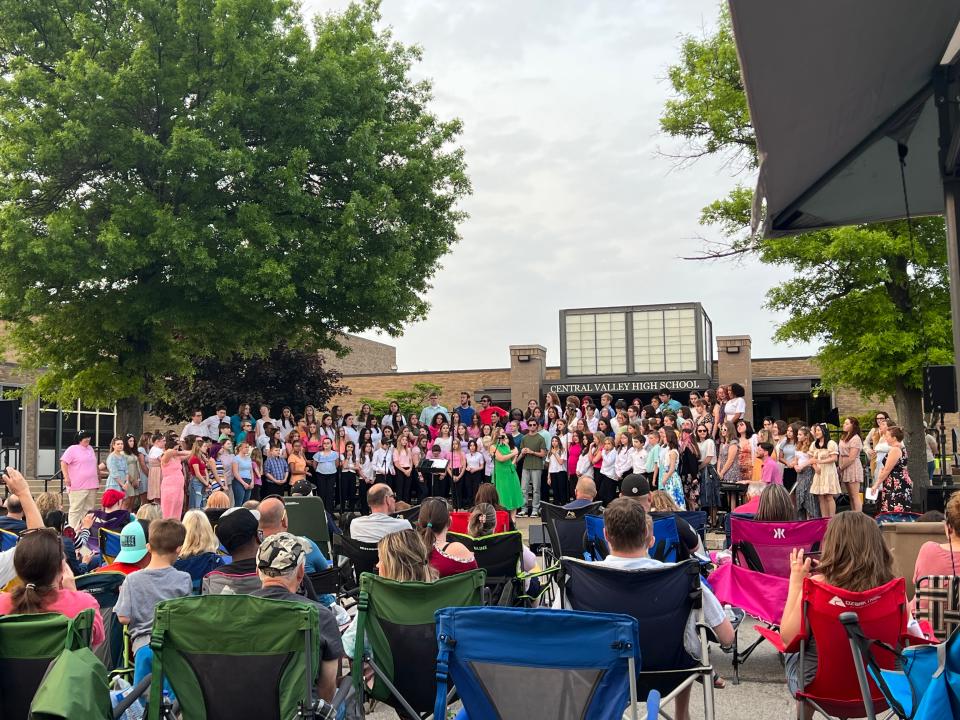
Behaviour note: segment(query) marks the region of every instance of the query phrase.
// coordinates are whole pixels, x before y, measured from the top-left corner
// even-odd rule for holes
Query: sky
[[[683,152],[683,144],[659,132],[658,120],[671,90],[666,69],[678,59],[681,37],[700,34],[714,26],[719,7],[716,0],[594,0],[383,0],[383,22],[401,42],[421,45],[424,58],[413,72],[434,82],[433,111],[443,118],[460,117],[464,124],[462,144],[474,193],[461,204],[470,217],[460,225],[462,239],[442,261],[427,297],[432,309],[424,320],[408,325],[401,337],[363,335],[396,346],[399,371],[508,367],[510,344],[540,344],[547,348],[547,365],[559,365],[559,310],[569,308],[700,301],[713,323],[714,335],[750,334],[754,357],[812,354],[814,346],[777,344],[771,339],[778,316],[763,307],[766,290],[787,278],[789,272],[751,260],[708,262],[681,259],[698,254],[705,238],[720,239],[717,231],[698,225],[700,210],[739,183],[753,185],[753,179],[714,157],[681,168],[668,155]],[[303,0],[305,14],[343,9],[347,0]],[[490,312],[499,306],[512,311],[505,315]]]

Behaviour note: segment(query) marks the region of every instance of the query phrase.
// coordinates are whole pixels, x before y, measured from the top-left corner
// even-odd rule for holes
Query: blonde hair
[[[651,493],[651,506],[653,511],[662,512],[677,512],[681,510],[678,505],[668,493],[662,490],[656,490]]]
[[[960,535],[960,493],[953,493],[950,497],[946,505],[944,514],[946,523],[947,523],[955,535]]]
[[[192,509],[185,514],[182,522],[186,532],[179,557],[188,557],[217,551],[219,543],[209,519],[202,510]]]
[[[212,509],[226,509],[232,506],[229,497],[225,492],[219,490],[213,492],[208,498],[206,507]]]
[[[62,501],[61,496],[57,493],[47,492],[43,492],[36,497],[35,502],[42,517],[46,517],[47,513],[56,510],[62,510]]]
[[[386,535],[378,544],[380,576],[400,582],[432,582],[437,579],[437,571],[429,564],[429,554],[425,545],[419,534],[410,528]]]
[[[153,503],[145,503],[140,507],[136,513],[136,519],[145,520],[149,522],[162,518],[162,513],[160,507]]]
[[[476,504],[470,516],[468,523],[468,532],[471,537],[481,537],[492,534],[495,530],[497,521],[496,510],[492,504],[481,502]]]

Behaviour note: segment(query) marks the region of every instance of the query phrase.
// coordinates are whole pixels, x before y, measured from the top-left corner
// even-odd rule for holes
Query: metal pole
[[[960,225],[960,180],[954,179],[944,179],[944,188],[945,202],[944,211],[946,228],[952,326],[952,331],[955,360],[955,374],[960,360],[960,236],[958,232]]]

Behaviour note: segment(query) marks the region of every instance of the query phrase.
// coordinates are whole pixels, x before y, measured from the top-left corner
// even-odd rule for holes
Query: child
[[[129,575],[121,586],[117,602],[114,609],[119,622],[129,626],[129,632],[135,663],[134,686],[152,670],[152,651],[149,646],[155,607],[160,601],[190,595],[192,590],[192,579],[188,573],[177,570],[172,567],[185,540],[186,529],[178,520],[167,518],[152,521],[149,528],[147,548],[151,559],[145,568]]]

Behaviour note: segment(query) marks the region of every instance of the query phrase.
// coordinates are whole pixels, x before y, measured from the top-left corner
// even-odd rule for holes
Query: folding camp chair
[[[642,698],[652,689],[662,694],[661,703],[666,704],[699,679],[703,682],[705,718],[711,720],[714,716],[713,669],[709,662],[707,629],[704,625],[701,584],[698,563],[692,559],[679,564],[650,569],[627,570],[565,557],[561,562],[562,572],[561,585],[565,607],[596,613],[625,613],[637,619],[639,630],[639,645],[642,664],[638,679],[639,694]],[[697,616],[701,658],[699,662],[688,653],[684,646],[685,629],[691,612]]]
[[[244,595],[186,596],[157,604],[150,645],[154,653],[148,712],[149,720],[173,719],[173,708],[162,697],[164,675],[169,682],[185,717],[209,720],[233,720],[246,717],[262,720],[287,720],[294,717],[315,719],[319,702],[315,697],[314,687],[320,664],[319,612],[325,611],[313,603],[298,603]]]
[[[121,548],[120,533],[101,527],[98,531],[98,541],[101,555],[105,564],[113,563]]]
[[[789,646],[785,646],[778,633],[762,626],[755,626],[781,653],[800,652],[798,673],[800,685],[796,700],[829,717],[858,718],[868,715],[860,689],[858,676],[859,664],[855,663],[846,631],[839,615],[856,609],[864,633],[899,651],[907,635],[908,617],[904,578],[896,578],[882,586],[863,592],[852,592],[805,577],[802,591],[801,633]],[[807,653],[811,637],[817,644],[816,676],[808,686],[804,681],[804,669],[809,660]],[[886,669],[893,668],[895,657],[880,646],[875,654],[879,666]],[[885,699],[873,686],[871,690],[871,700],[875,709],[882,710],[887,707]]]
[[[472,551],[476,560],[478,567],[486,571],[486,587],[490,594],[489,604],[507,606],[515,604],[534,605],[549,588],[545,578],[555,573],[556,569],[527,572],[522,571],[523,540],[520,531],[501,532],[477,538],[448,532],[448,540],[460,542]],[[540,583],[539,587],[530,584],[535,579]],[[534,590],[532,594],[525,591],[528,587]]]
[[[8,530],[0,529],[0,552],[8,550],[15,547],[19,539],[19,534]]]
[[[731,521],[731,549],[734,562],[755,571],[780,577],[789,578],[790,572],[790,555],[794,548],[802,548],[807,554],[818,550],[830,518],[819,518],[811,520],[786,522],[749,520],[735,517]]]
[[[453,681],[469,720],[516,720],[534,718],[579,718],[583,720],[604,720],[621,717],[628,707],[632,718],[637,718],[636,670],[641,660],[637,642],[638,622],[630,616],[558,610],[529,610],[517,608],[472,608],[452,607],[436,612],[438,646],[436,701],[433,714],[438,720],[446,716],[448,679]]]
[[[609,552],[604,535],[604,521],[602,515],[588,515],[583,517],[585,525],[584,548],[584,557],[589,560],[596,561],[604,559]]]
[[[937,720],[960,717],[960,634],[954,633],[945,642],[938,644],[921,644],[899,650],[884,643],[868,638],[860,626],[858,613],[845,611],[839,618],[848,635],[854,660],[861,694],[868,719],[873,720],[876,712],[873,695],[879,690],[887,704],[903,720]],[[896,658],[895,669],[884,669],[878,661],[879,651]]]
[[[284,506],[287,512],[288,530],[292,534],[306,537],[314,541],[325,556],[331,559],[331,541],[329,528],[327,522],[327,515],[322,498],[310,496],[303,497],[295,496],[283,497]]]
[[[651,557],[662,562],[677,562],[679,558],[680,546],[679,532],[673,515],[654,521],[653,528],[655,543],[650,552]],[[584,546],[585,557],[589,560],[598,561],[604,559],[609,552],[603,532],[604,528],[604,520],[602,515],[586,515],[584,519],[586,527]]]
[[[699,536],[704,544],[706,543],[706,535],[707,513],[704,511],[676,511],[674,512],[652,512],[651,514],[654,520],[670,517],[676,517],[686,521]]]
[[[379,562],[379,552],[377,543],[364,543],[345,536],[338,536],[336,546],[339,552],[349,560],[353,571],[350,577],[351,590],[356,590],[360,585],[360,579],[363,573],[378,574],[377,566]]]
[[[94,619],[93,610],[84,610],[72,619],[58,613],[11,615],[0,617],[0,717],[15,719],[27,718],[32,700],[51,662],[65,649],[79,649],[89,645]]]
[[[105,641],[93,651],[109,671],[124,669],[119,674],[132,676],[133,670],[132,664],[126,654],[126,646],[124,628],[117,620],[114,608],[117,602],[120,588],[127,576],[121,572],[104,571],[76,576],[75,581],[77,590],[90,593],[98,601],[105,634]]]
[[[451,518],[449,531],[464,534],[468,534],[468,526],[471,513],[467,511],[454,511],[449,514]],[[496,510],[496,523],[494,532],[505,532],[511,530],[510,516],[508,512],[501,510]]]
[[[546,548],[543,556],[545,565],[552,564],[564,556],[583,557],[583,545],[586,526],[585,515],[598,515],[601,505],[600,501],[580,508],[571,510],[549,503],[541,502],[541,520],[546,529],[549,540],[548,556]]]
[[[434,667],[437,656],[437,645],[434,614],[437,610],[452,606],[475,606],[481,604],[485,573],[480,569],[443,578],[434,583],[397,582],[367,573],[362,576],[358,604],[356,642],[352,672],[355,689],[360,698],[365,693],[405,713],[412,718],[428,716],[433,709],[436,691],[436,675]],[[372,689],[367,690],[363,675],[364,662],[372,667],[375,677]],[[442,714],[438,720],[446,720]]]
[[[915,597],[915,617],[935,638],[942,639],[951,636],[960,624],[960,576],[925,576],[917,579]]]
[[[400,518],[408,520],[413,525],[415,525],[418,519],[421,507],[420,505],[414,505],[409,508],[391,513],[392,517]]]

